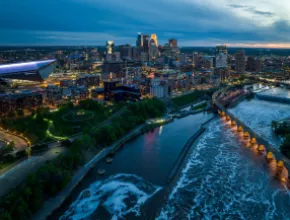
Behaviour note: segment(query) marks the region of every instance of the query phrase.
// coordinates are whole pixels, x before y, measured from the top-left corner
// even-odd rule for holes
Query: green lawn
[[[207,95],[211,96],[216,90],[217,89],[212,89],[208,90],[196,90],[193,92],[188,94],[173,98],[172,101],[175,105],[179,107],[192,103],[196,102],[202,98],[203,96]]]
[[[30,140],[32,144],[38,143],[40,141],[46,142],[55,139],[52,137],[66,137],[82,131],[88,131],[94,126],[100,123],[105,120],[110,116],[111,108],[107,107],[92,100],[87,100],[80,102],[79,106],[75,107],[70,104],[59,106],[59,110],[55,112],[50,113],[49,109],[41,108],[34,113],[30,116],[23,118],[15,119],[6,119],[2,121],[2,127],[11,131],[15,131],[23,133],[25,137],[26,137]],[[80,110],[88,112],[94,116],[90,120],[74,122],[72,121],[63,121],[62,116],[72,112],[76,112]]]
[[[195,91],[191,93],[174,98],[172,100],[174,104],[180,107],[180,106],[184,106],[184,105],[192,103],[197,101],[201,98],[206,94],[206,91],[202,91],[199,90]]]

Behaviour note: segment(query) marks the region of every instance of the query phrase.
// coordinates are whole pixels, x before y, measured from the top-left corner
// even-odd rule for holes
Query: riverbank
[[[132,131],[128,134],[123,137],[112,145],[104,149],[83,167],[76,172],[71,181],[68,185],[59,195],[52,199],[44,203],[42,209],[32,218],[36,220],[41,219],[45,219],[51,215],[55,211],[61,207],[61,206],[66,200],[70,195],[76,186],[80,184],[80,183],[90,170],[100,161],[106,157],[115,153],[126,143],[141,134],[147,131],[143,128],[145,128],[147,124],[143,124]],[[158,124],[154,124],[159,126],[173,121],[170,117],[170,119],[162,121],[163,122]]]
[[[74,189],[82,180],[91,169],[101,160],[106,157],[113,152],[114,152],[118,149],[125,143],[135,137],[142,132],[142,129],[144,125],[141,125],[119,140],[111,146],[103,149],[102,151],[98,153],[95,157],[76,172],[73,177],[69,184],[65,187],[66,188],[60,192],[57,196],[50,200],[45,202],[41,209],[39,210],[37,214],[33,216],[33,219],[38,220],[43,220],[50,216],[54,211],[61,207],[61,206],[69,196]]]
[[[191,154],[194,149],[194,146],[199,140],[203,135],[203,134],[207,129],[211,121],[212,121],[217,118],[215,114],[214,116],[205,122],[201,125],[199,130],[189,138],[183,149],[180,154],[172,170],[168,176],[167,181],[168,185],[164,188],[154,195],[154,199],[150,199],[142,208],[141,212],[149,219],[156,219],[159,215],[161,211],[162,207],[160,204],[166,204],[168,197],[172,191],[180,177],[181,177],[182,171],[186,165]],[[149,215],[147,214],[150,213]]]

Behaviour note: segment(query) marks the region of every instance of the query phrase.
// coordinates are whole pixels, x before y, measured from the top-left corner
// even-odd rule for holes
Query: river
[[[201,113],[184,118],[156,129],[152,132],[142,135],[127,143],[116,155],[112,164],[107,164],[103,161],[96,166],[88,175],[83,182],[75,191],[72,196],[71,201],[64,205],[52,218],[71,219],[176,219],[290,219],[290,194],[283,184],[276,179],[271,169],[267,164],[264,157],[246,146],[244,140],[224,120],[217,118],[209,123],[205,132],[193,145],[185,160],[179,174],[173,182],[168,183],[167,179],[185,143],[199,128],[201,124],[213,116]],[[271,133],[271,129],[260,129],[260,125],[267,126],[273,118],[278,120],[288,115],[288,106],[254,99],[250,102],[244,101],[231,111],[243,120],[248,120],[249,126],[277,145],[279,140]],[[99,168],[107,169],[105,177],[99,177],[97,173]],[[257,114],[257,109],[262,111]],[[251,116],[256,119],[250,120]]]
[[[279,120],[290,117],[290,105],[272,102],[265,101],[257,99],[254,99],[250,101],[246,101],[242,102],[232,109],[229,109],[230,112],[242,121],[249,127],[265,139],[271,144],[276,147],[280,147],[281,139],[275,135],[272,129],[272,121]]]
[[[166,186],[168,177],[176,162],[184,146],[190,137],[199,130],[201,124],[213,117],[213,114],[200,113],[195,115],[191,115],[185,118],[175,120],[171,123],[155,129],[151,132],[141,135],[124,145],[115,156],[112,164],[106,164],[105,161],[100,162],[88,175],[83,181],[81,186],[76,189],[71,198],[71,203],[66,204],[50,219],[54,219],[58,216],[62,216],[61,219],[79,219],[97,215],[104,219],[112,218],[117,219],[135,213],[133,216],[138,215],[141,205],[145,203],[151,197]],[[106,169],[106,175],[103,177],[99,177],[98,172],[100,168]]]
[[[210,125],[207,131],[199,140],[193,149],[178,181],[171,192],[165,206],[164,206],[158,219],[254,219],[290,219],[290,199],[289,192],[273,176],[267,166],[264,157],[250,150],[239,136],[235,132],[231,130],[229,125],[220,119],[216,119]]]

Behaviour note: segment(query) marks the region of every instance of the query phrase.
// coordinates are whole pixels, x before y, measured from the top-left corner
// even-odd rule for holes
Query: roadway
[[[56,147],[58,148],[53,148],[48,150],[48,151],[43,152],[24,160],[18,162],[18,161],[13,164],[0,172],[0,197],[4,196],[5,195],[11,190],[15,188],[23,182],[27,177],[30,173],[34,172],[40,167],[47,161],[55,159],[59,154],[67,152],[68,149],[64,147]]]
[[[40,151],[36,153],[28,159],[17,161],[6,168],[0,171],[0,185],[6,187],[0,187],[0,197],[4,195],[12,189],[16,187],[26,179],[29,174],[35,171],[42,165],[47,161],[55,159],[59,155],[63,153],[67,152],[67,148],[61,146],[61,141],[56,141],[48,144],[48,149]],[[91,129],[95,129],[107,125],[111,124],[113,119],[117,116],[120,116],[124,112],[126,108],[124,107],[115,113],[107,120],[99,124]],[[84,133],[80,133],[70,138],[71,142],[72,141],[80,137]],[[20,147],[21,141],[17,138],[22,139],[12,134],[10,138],[14,138],[19,141],[17,142]],[[98,153],[95,158],[89,163],[90,165],[93,161],[97,161],[100,156]],[[101,155],[106,153],[112,148],[106,148]],[[131,132],[124,137],[125,138],[132,133]],[[4,133],[8,135],[10,134]]]
[[[9,142],[13,141],[15,145],[14,148],[14,150],[21,151],[19,150],[23,150],[27,148],[27,141],[26,143],[25,139],[10,133],[8,133],[2,130],[0,130],[0,138],[4,140]]]

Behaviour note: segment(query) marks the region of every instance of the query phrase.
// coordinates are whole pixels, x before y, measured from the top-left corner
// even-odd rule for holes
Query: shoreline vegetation
[[[6,220],[15,219],[30,219],[42,206],[44,202],[56,196],[63,189],[67,186],[75,172],[87,162],[86,155],[90,152],[98,152],[117,141],[119,139],[137,127],[145,123],[147,119],[162,117],[166,111],[166,106],[161,100],[155,99],[147,99],[140,102],[128,104],[126,109],[121,115],[116,117],[111,123],[103,126],[94,130],[87,130],[84,135],[74,141],[71,145],[67,145],[68,149],[67,153],[63,155],[59,155],[56,159],[48,162],[36,171],[28,176],[25,182],[0,199],[0,219]],[[95,105],[90,101],[86,109],[94,112]]]
[[[283,140],[281,145],[280,146],[281,153],[285,155],[289,160],[290,158],[290,127],[289,120],[284,120],[280,121],[273,121],[272,124],[272,129],[274,130],[275,134],[282,138]]]
[[[111,115],[113,110],[111,107],[101,104],[90,99],[89,99],[78,102],[80,103],[76,106],[70,102],[60,105],[59,105],[55,111],[51,112],[49,108],[42,107],[37,109],[29,116],[24,117],[15,119],[10,118],[2,119],[1,122],[1,127],[10,131],[19,133],[23,134],[23,136],[28,138],[32,144],[48,142],[51,141],[56,140],[60,137],[65,138],[80,132],[84,132],[91,129],[94,125],[100,123],[105,120]],[[79,120],[78,121],[70,120],[62,120],[67,118],[70,119],[70,115],[77,115]],[[85,116],[90,117],[90,120],[86,120]]]
[[[176,97],[171,99],[174,104],[175,105],[179,108],[181,108],[185,106],[203,99],[204,98],[210,99],[211,95],[217,90],[215,89],[211,89],[209,90],[195,90],[194,92],[187,94]]]

